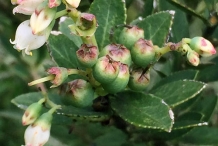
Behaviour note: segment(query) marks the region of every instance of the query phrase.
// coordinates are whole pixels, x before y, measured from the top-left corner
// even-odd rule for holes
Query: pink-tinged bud
[[[133,62],[138,66],[142,67],[146,67],[151,63],[154,61],[155,57],[155,50],[153,46],[153,43],[150,41],[142,39],[139,39],[134,45],[131,51],[131,54]]]
[[[50,136],[50,131],[52,118],[52,114],[47,112],[40,116],[33,124],[28,126],[25,132],[24,136],[25,142],[25,146],[43,146],[48,140]]]
[[[76,54],[79,62],[85,67],[91,67],[97,62],[99,53],[98,48],[95,46],[84,44],[80,47],[80,49],[76,51]]]
[[[144,30],[139,28],[136,26],[128,26],[130,27],[125,27],[122,31],[119,37],[119,43],[124,45],[130,50],[131,50],[133,46],[136,42],[137,41],[141,38],[144,39]]]
[[[109,55],[112,59],[116,61],[120,61],[121,63],[126,64],[129,66],[131,65],[132,61],[130,51],[124,46],[120,44],[110,44],[106,46],[101,50],[101,51],[99,56],[101,57],[107,55]]]
[[[71,7],[76,8],[79,6],[81,0],[66,0],[66,1]]]
[[[126,87],[128,83],[130,75],[129,73],[129,69],[128,65],[120,63],[119,69],[120,68],[117,78],[112,82],[108,84],[102,84],[102,86],[107,92],[112,93],[117,93],[123,91]]]
[[[57,7],[61,4],[61,0],[49,0],[48,7],[50,8]]]
[[[129,82],[128,84],[129,88],[136,91],[140,91],[145,90],[148,85],[149,85],[150,81],[150,75],[149,71],[144,71],[144,69],[140,68],[138,69],[134,69],[132,72],[131,70]]]
[[[13,9],[13,14],[18,13],[24,14],[27,15],[31,15],[35,10],[38,5],[44,1],[45,0],[12,0],[12,4],[20,4]]]
[[[48,3],[49,2],[45,1],[39,5],[35,10],[33,14],[31,16],[30,21],[30,25],[32,29],[33,34],[37,34],[41,32],[47,28],[51,23],[55,16],[56,12],[56,7],[52,8],[50,8],[48,7]]]
[[[22,118],[22,123],[23,125],[27,125],[31,124],[38,118],[40,113],[42,109],[42,105],[41,104],[37,102],[38,103],[34,103],[29,106],[26,110]]]
[[[97,26],[97,21],[95,15],[87,13],[81,13],[79,18],[77,20],[76,24],[70,25],[69,26],[70,29],[73,34],[81,36],[92,36],[95,32],[97,28],[98,24]]]
[[[27,20],[23,22],[18,26],[18,27],[16,31],[15,40],[13,41],[10,40],[11,43],[14,44],[14,48],[18,50],[25,50],[25,52],[27,55],[31,55],[31,52],[29,51],[34,50],[40,48],[46,41],[48,36],[45,34],[40,35],[36,35],[32,34],[32,30],[30,26],[30,22],[31,21]]]
[[[191,49],[192,49],[198,53],[200,55],[204,57],[206,57],[216,54],[216,50],[212,44],[211,43],[211,42],[202,37],[195,37],[191,39],[190,45]]]
[[[71,99],[72,100],[70,100],[73,105],[77,107],[86,107],[91,106],[94,98],[94,90],[92,88],[91,84],[88,82],[82,79],[77,79],[73,81],[68,83],[70,89],[72,94]]]
[[[106,56],[104,56],[98,59],[98,60],[94,67],[93,71],[93,75],[96,80],[101,83],[104,84],[110,83],[114,81],[118,75],[119,71],[119,65],[120,63],[116,61],[115,61],[108,55]]]
[[[187,58],[190,63],[194,66],[198,66],[200,62],[199,55],[197,52],[190,50],[189,50],[187,54]]]
[[[63,83],[68,77],[68,70],[66,68],[60,67],[53,67],[49,69],[48,68],[47,73],[50,74],[55,75],[53,80],[51,80],[52,84],[53,84],[50,88],[56,87]]]

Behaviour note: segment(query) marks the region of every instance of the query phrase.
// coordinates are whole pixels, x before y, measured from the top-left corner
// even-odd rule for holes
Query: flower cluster
[[[16,31],[15,40],[13,41],[10,40],[11,43],[14,44],[14,48],[19,51],[22,50],[28,55],[32,55],[31,49],[32,50],[34,50],[40,48],[47,40],[54,25],[57,14],[57,7],[61,4],[61,0],[11,0],[12,4],[17,5],[13,10],[13,14],[18,13],[20,13],[26,15],[30,15],[30,19],[23,22],[19,25]],[[70,7],[71,7],[75,8],[79,6],[80,0],[65,0],[67,1],[63,1]]]

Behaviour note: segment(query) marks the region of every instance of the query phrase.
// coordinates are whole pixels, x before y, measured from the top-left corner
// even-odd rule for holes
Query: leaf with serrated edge
[[[145,39],[152,40],[152,41],[154,45],[159,45],[157,46],[162,47],[163,45],[167,40],[168,35],[172,25],[173,14],[172,11],[163,11],[149,16],[140,21],[139,21],[137,25],[144,30]]]
[[[161,86],[156,89],[152,90],[151,92],[153,95],[158,97],[161,98],[172,107],[174,107],[189,100],[189,99],[193,98],[201,92],[206,86],[206,84],[202,82],[193,81],[189,80],[178,80],[180,81],[171,82],[167,84],[165,84]]]
[[[99,26],[98,27],[96,31],[95,35],[99,48],[101,49],[105,46],[110,43],[109,36],[110,38],[110,33],[111,29],[115,27],[116,25],[125,24],[126,18],[126,13],[125,2],[122,0],[96,0],[91,4],[89,12],[96,16],[98,23]]]
[[[172,111],[168,105],[161,99],[153,96],[142,93],[129,91],[124,91],[126,92],[118,93],[115,97],[111,96],[110,100],[112,109],[122,118],[129,123],[136,126],[145,128],[156,129],[161,129],[165,131],[170,132],[172,128],[174,121],[174,116]]]

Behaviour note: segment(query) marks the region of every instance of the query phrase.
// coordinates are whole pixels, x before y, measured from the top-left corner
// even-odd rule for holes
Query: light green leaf
[[[78,48],[74,43],[74,42],[69,39],[65,36],[64,35],[60,35],[54,36],[56,35],[50,35],[48,42],[48,48],[50,52],[50,54],[54,60],[57,64],[58,66],[62,67],[71,68],[75,68],[80,67],[80,66],[77,59],[76,54],[76,50],[77,52]]]
[[[180,81],[171,82],[163,85],[151,91],[154,95],[160,98],[161,98],[172,107],[174,107],[189,100],[189,99],[193,98],[203,90],[206,86],[204,83],[195,81],[183,80],[178,80]]]
[[[167,40],[168,35],[172,24],[172,19],[173,15],[168,11],[163,11],[165,12],[160,12],[149,16],[144,19],[137,24],[138,26],[144,30],[145,39],[152,40],[153,44],[157,45],[160,47],[164,46],[163,45]]]
[[[110,35],[111,29],[115,27],[116,25],[125,24],[126,18],[126,13],[125,2],[122,0],[94,0],[94,1],[91,6],[89,11],[95,15],[97,19],[98,25],[99,25],[95,34],[96,39],[98,44],[98,47],[101,49],[105,46],[110,43]]]
[[[73,41],[75,45],[79,48],[81,46],[82,42],[81,38],[79,36],[72,34],[68,26],[74,24],[73,20],[71,18],[67,18],[62,22],[60,23],[59,28],[59,29],[62,33],[63,34],[69,38],[69,39]]]
[[[139,127],[154,129],[161,129],[165,131],[170,132],[173,124],[173,114],[169,106],[160,99],[152,96],[137,92],[126,91],[118,94],[117,93],[116,97],[112,97],[110,98],[111,104],[112,109],[122,118],[129,123]]]

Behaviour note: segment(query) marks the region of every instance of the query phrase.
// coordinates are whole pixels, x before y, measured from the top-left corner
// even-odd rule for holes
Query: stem
[[[98,48],[97,42],[95,36],[96,35],[91,35],[93,36],[81,36],[81,38],[84,44],[92,45],[97,47]]]
[[[57,105],[53,107],[47,112],[53,114],[56,110],[61,108],[61,105]]]
[[[76,74],[81,75],[86,78],[87,78],[87,75],[88,73],[84,71],[76,69],[68,69],[68,75]]]
[[[54,19],[56,19],[67,14],[68,13],[66,9],[58,12],[57,12]]]
[[[73,20],[75,24],[77,20],[81,13],[81,12],[74,8],[69,8],[68,11],[70,10],[70,12],[68,14]]]
[[[30,86],[31,86],[44,82],[51,80],[52,80],[56,77],[53,75],[49,75],[49,76],[35,80],[27,84]]]

